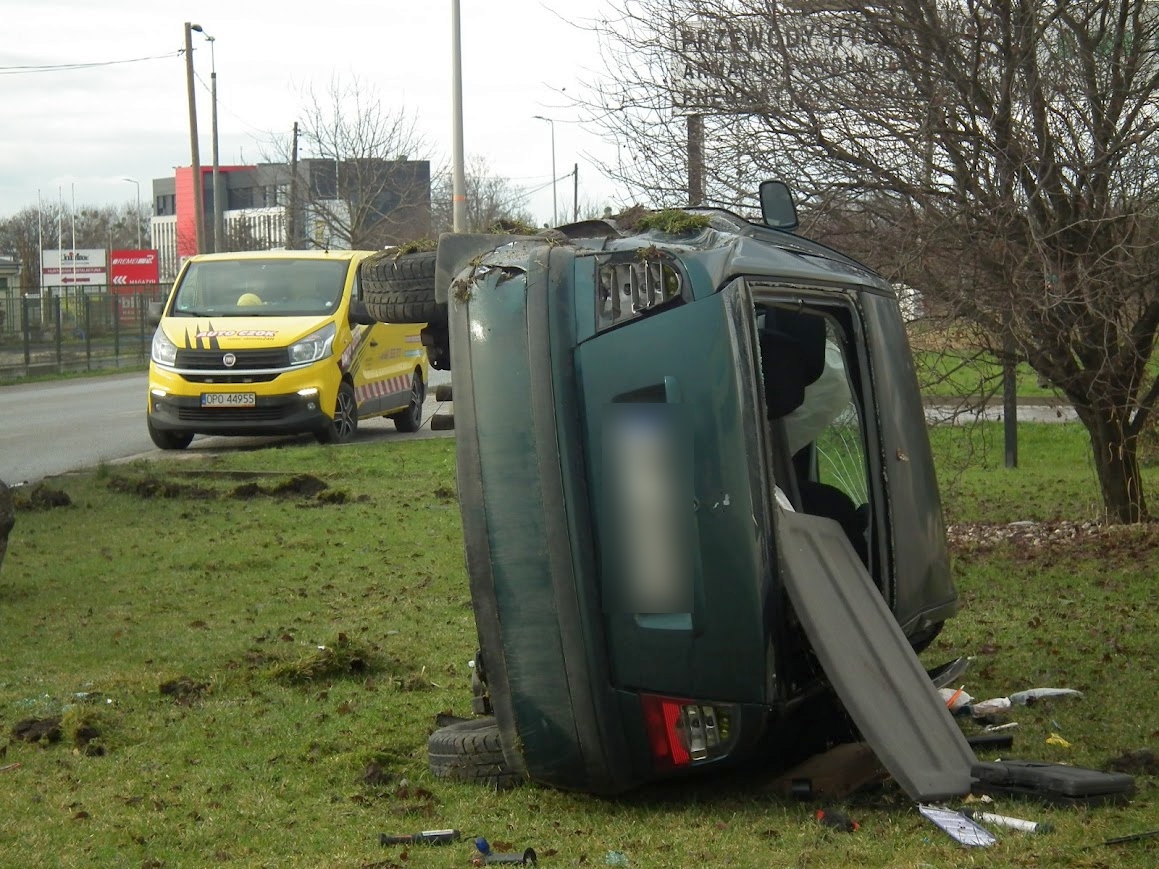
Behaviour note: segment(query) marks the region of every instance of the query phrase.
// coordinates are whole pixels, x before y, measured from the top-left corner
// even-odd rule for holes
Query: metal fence
[[[168,284],[124,287],[70,287],[52,295],[22,296],[14,292],[0,297],[0,379],[12,379],[30,375],[142,366],[148,361],[153,330],[146,322],[148,303],[162,299],[169,290]]]

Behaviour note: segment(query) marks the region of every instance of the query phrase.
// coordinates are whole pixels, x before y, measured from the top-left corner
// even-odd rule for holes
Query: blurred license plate
[[[252,392],[246,393],[205,393],[201,395],[201,407],[251,408],[256,406],[256,394]]]

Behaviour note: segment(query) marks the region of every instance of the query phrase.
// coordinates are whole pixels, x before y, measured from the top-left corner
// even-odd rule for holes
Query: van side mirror
[[[799,226],[799,222],[795,204],[790,188],[783,181],[767,180],[760,184],[759,193],[763,222],[770,227],[783,230],[792,230]]]
[[[349,320],[352,325],[363,325],[370,326],[381,322],[371,314],[365,303],[359,300],[351,300],[349,308]]]
[[[164,302],[156,301],[151,301],[147,303],[145,315],[146,324],[151,327],[155,328],[159,326],[161,321],[164,307]]]

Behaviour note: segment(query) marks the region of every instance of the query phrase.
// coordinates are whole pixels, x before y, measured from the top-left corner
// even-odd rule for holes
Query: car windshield
[[[280,259],[246,259],[242,260],[208,260],[191,263],[177,287],[171,313],[175,316],[299,316],[324,315],[333,312],[341,301],[348,265],[345,260]]]

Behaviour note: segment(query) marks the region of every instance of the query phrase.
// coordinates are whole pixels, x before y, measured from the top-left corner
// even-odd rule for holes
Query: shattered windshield
[[[173,316],[306,316],[331,314],[341,301],[349,263],[343,260],[284,259],[246,259],[242,260],[210,260],[191,263],[177,288],[171,312]]]

